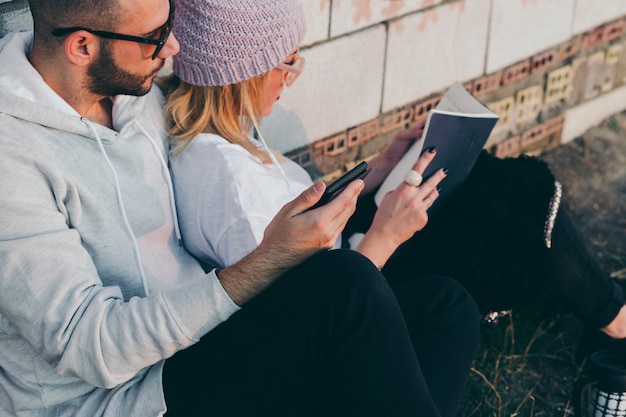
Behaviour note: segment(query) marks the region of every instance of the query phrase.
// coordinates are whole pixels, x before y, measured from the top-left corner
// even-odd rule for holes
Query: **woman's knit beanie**
[[[268,72],[298,48],[305,32],[305,17],[299,0],[175,0],[176,12],[173,32],[180,45],[180,52],[173,58],[173,70],[180,79],[188,84],[202,86],[213,86],[233,84]]]

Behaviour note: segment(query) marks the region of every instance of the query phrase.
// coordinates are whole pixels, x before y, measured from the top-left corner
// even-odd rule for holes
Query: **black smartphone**
[[[344,190],[348,184],[355,180],[365,178],[371,170],[368,167],[367,162],[363,161],[352,169],[328,185],[323,195],[319,201],[308,210],[312,210],[328,203]]]

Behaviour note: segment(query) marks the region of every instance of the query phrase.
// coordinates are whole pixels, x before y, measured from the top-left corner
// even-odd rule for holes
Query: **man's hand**
[[[221,271],[218,276],[224,288],[235,303],[241,305],[259,293],[283,273],[317,252],[331,248],[341,233],[350,217],[355,211],[357,198],[363,188],[363,180],[356,180],[349,184],[344,191],[329,203],[313,210],[306,211],[320,199],[326,187],[323,182],[317,182],[280,210],[266,229],[263,239],[258,248],[237,263]]]

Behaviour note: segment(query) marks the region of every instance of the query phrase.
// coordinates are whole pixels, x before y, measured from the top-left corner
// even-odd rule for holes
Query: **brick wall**
[[[305,166],[315,176],[333,177],[359,160],[374,156],[400,128],[422,120],[448,86],[456,80],[500,115],[501,119],[486,146],[489,151],[500,156],[540,152],[571,140],[606,117],[626,108],[626,0],[426,0],[302,0],[308,23],[308,30],[301,53],[307,58],[306,70],[296,84],[284,93],[271,116],[262,122],[265,136],[271,144]],[[0,0],[0,34],[32,26],[26,0]]]
[[[626,2],[622,0],[455,0],[448,1],[307,0],[305,8],[310,29],[301,52],[307,59],[306,69],[298,82],[283,94],[272,115],[263,124],[266,139],[306,167],[315,176],[334,177],[357,161],[374,156],[400,128],[423,119],[452,82],[458,81],[502,117],[486,146],[490,152],[502,156],[539,152],[569,141],[610,115],[626,108],[626,55]]]

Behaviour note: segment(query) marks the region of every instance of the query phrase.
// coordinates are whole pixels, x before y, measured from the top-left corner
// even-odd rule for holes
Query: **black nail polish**
[[[430,153],[434,153],[436,150],[437,149],[433,146],[432,146],[428,148],[427,147],[427,151]]]
[[[449,169],[448,168],[444,168],[443,170],[444,174],[448,175],[447,174],[449,173]]]

